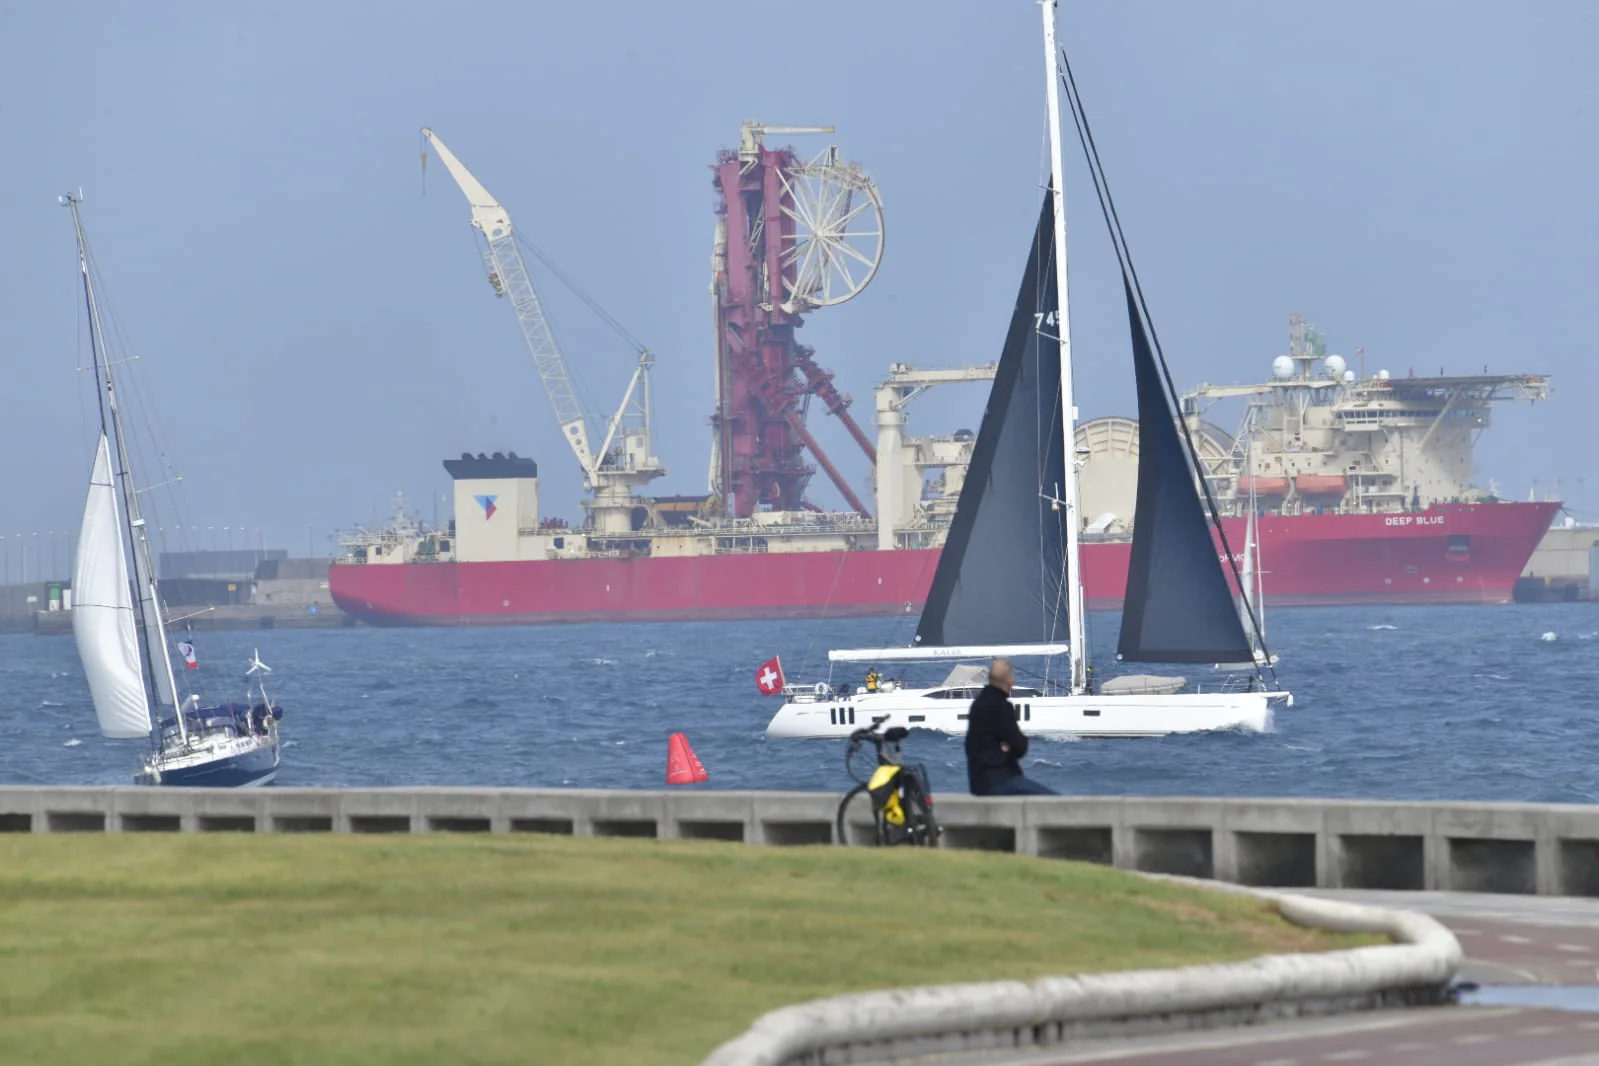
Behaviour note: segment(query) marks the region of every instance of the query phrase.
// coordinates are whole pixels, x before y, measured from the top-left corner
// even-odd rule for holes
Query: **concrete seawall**
[[[1599,897],[1599,806],[1154,797],[985,798],[937,796],[935,809],[948,847],[994,850],[1101,863],[1127,869],[1266,886],[1475,891]],[[386,832],[479,831],[713,839],[768,845],[833,843],[837,795],[822,793],[603,790],[381,789],[273,788],[249,791],[105,787],[39,788],[0,786],[0,832],[127,831]]]

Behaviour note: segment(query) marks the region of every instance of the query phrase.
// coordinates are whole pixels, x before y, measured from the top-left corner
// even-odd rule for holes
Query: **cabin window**
[[[855,709],[852,707],[848,709],[848,724],[853,725],[855,724]]]
[[[913,723],[925,721],[926,717],[925,715],[910,715],[908,720]]]
[[[1099,717],[1101,712],[1096,709],[1085,709],[1083,712],[1083,716],[1088,717]]]
[[[1466,534],[1450,534],[1447,539],[1447,555],[1458,558],[1468,556],[1470,551],[1470,536]]]

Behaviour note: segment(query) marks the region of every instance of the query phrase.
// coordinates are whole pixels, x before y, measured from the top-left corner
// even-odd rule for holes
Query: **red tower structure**
[[[841,421],[872,463],[876,448],[847,411],[851,400],[836,389],[832,374],[814,361],[814,351],[795,338],[807,311],[844,302],[859,293],[876,273],[883,247],[882,205],[875,186],[858,164],[841,161],[835,146],[804,162],[791,148],[767,149],[765,133],[825,133],[833,128],[779,127],[745,122],[739,149],[722,151],[712,169],[718,201],[712,285],[716,335],[716,409],[713,415],[712,489],[727,514],[745,519],[763,505],[783,511],[817,508],[804,498],[814,468],[805,459],[808,451],[855,511],[868,516],[867,507],[805,426],[812,396]]]

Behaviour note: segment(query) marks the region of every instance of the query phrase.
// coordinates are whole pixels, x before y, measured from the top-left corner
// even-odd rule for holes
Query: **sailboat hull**
[[[1221,689],[1160,695],[1031,696],[1014,699],[1023,732],[1030,736],[1063,739],[1086,738],[1133,738],[1219,731],[1270,732],[1275,711],[1291,704],[1289,693]],[[776,713],[766,729],[767,737],[790,739],[839,739],[874,723],[962,735],[967,731],[968,699],[941,698],[944,690],[930,689],[858,694],[843,698],[793,700]]]
[[[171,755],[150,764],[136,780],[136,784],[176,787],[237,788],[260,787],[271,783],[277,775],[281,757],[281,743],[274,737],[270,743],[239,747],[235,750],[205,752],[197,756]]]

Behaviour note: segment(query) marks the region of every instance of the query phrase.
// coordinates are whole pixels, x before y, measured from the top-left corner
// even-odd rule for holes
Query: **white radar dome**
[[[1278,356],[1272,363],[1272,372],[1275,379],[1282,380],[1290,380],[1294,375],[1294,361],[1290,356]]]
[[[1390,373],[1385,369],[1379,369],[1376,374],[1376,379],[1380,381],[1386,381],[1390,379]]]
[[[1342,380],[1345,385],[1354,385],[1357,380],[1355,371],[1351,370],[1346,370],[1342,376]]]
[[[1331,355],[1326,358],[1324,362],[1325,369],[1329,377],[1335,380],[1341,378],[1346,368],[1345,360],[1341,356],[1335,355]]]

